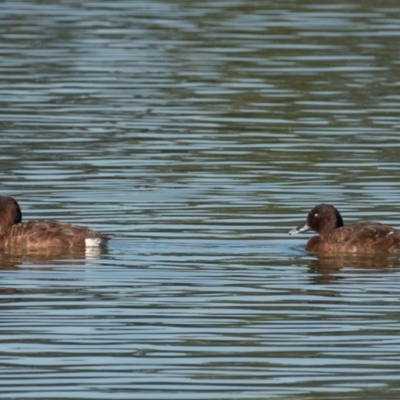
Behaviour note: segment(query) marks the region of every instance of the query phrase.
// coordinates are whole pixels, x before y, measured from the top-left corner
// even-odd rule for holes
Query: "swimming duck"
[[[305,222],[298,227],[290,231],[289,234],[295,234],[312,230],[316,231],[319,235],[311,237],[308,241],[305,248],[310,252],[331,253],[363,253],[367,254],[384,253],[393,253],[400,252],[400,231],[390,226],[375,222],[367,221],[344,226],[343,220],[339,212],[334,206],[327,204],[319,204],[310,211]]]
[[[47,220],[33,220],[22,223],[22,214],[19,206],[16,200],[8,196],[0,196],[0,249],[35,249],[58,248],[98,247],[102,245],[107,241],[107,237],[100,233],[85,227],[73,225],[69,223]]]

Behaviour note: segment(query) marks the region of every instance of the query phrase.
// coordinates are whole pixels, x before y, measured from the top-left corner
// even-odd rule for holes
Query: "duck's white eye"
[[[318,213],[316,213],[315,212],[314,217],[318,217]]]

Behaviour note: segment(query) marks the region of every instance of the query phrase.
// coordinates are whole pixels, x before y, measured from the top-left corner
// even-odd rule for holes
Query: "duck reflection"
[[[346,254],[330,255],[319,254],[314,258],[309,260],[309,271],[313,276],[313,281],[316,283],[328,283],[337,282],[345,279],[344,269],[351,268],[359,274],[364,273],[366,274],[378,272],[391,272],[395,269],[400,269],[400,259],[394,256],[378,255],[371,256],[352,254]]]
[[[85,265],[89,259],[98,259],[106,252],[106,248],[51,248],[49,249],[30,250],[30,251],[14,249],[5,249],[0,252],[0,269],[17,269],[26,264],[32,264],[37,266],[42,265],[44,269],[48,266],[71,264],[78,265]]]

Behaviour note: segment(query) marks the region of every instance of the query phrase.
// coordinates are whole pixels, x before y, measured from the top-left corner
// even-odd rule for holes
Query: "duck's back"
[[[106,236],[87,228],[62,222],[45,220],[37,220],[19,223],[12,226],[4,235],[0,243],[2,248],[18,248],[35,249],[57,247],[85,247],[98,246],[106,241]]]
[[[391,253],[400,252],[400,232],[392,227],[382,224],[374,222],[362,222],[338,228],[332,231],[328,237],[320,242],[320,247],[319,251],[325,252],[370,253]]]

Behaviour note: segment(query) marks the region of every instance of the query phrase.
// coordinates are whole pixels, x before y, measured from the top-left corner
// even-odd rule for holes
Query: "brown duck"
[[[310,252],[333,253],[362,253],[366,254],[389,253],[393,253],[400,252],[400,231],[390,226],[375,222],[371,222],[367,221],[344,226],[342,217],[339,212],[334,206],[327,204],[321,204],[314,207],[309,213],[306,222],[289,232],[289,234],[301,233],[310,230],[316,231],[319,235],[311,237],[308,241],[305,248]]]
[[[36,249],[59,248],[97,247],[106,243],[107,237],[100,233],[85,227],[78,226],[63,222],[46,220],[35,220],[22,222],[22,214],[19,206],[16,200],[11,197],[5,196],[0,196],[0,249]]]

